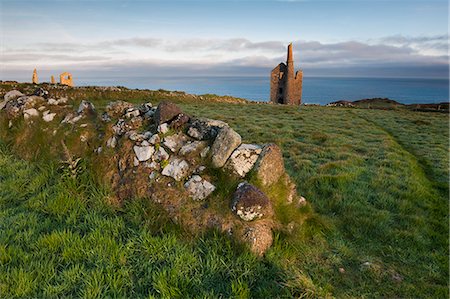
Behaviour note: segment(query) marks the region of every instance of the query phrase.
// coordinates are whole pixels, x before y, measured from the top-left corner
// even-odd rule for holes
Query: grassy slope
[[[297,184],[299,193],[306,197],[323,219],[311,220],[294,240],[279,235],[273,247],[264,259],[259,260],[226,238],[213,234],[198,238],[186,237],[182,229],[171,224],[144,201],[133,201],[119,211],[104,204],[108,192],[95,185],[87,172],[77,181],[61,174],[56,166],[23,162],[12,157],[8,148],[2,147],[0,163],[0,296],[64,296],[104,294],[112,296],[175,296],[179,294],[203,297],[223,295],[247,297],[303,296],[322,297],[329,295],[340,297],[447,297],[448,259],[448,116],[443,114],[308,107],[302,109],[256,104],[199,103],[184,100],[178,102],[187,113],[225,120],[241,134],[246,142],[277,142],[283,149],[288,171]],[[150,98],[148,94],[113,94],[116,98],[139,101]],[[98,105],[104,105],[112,94],[84,94]],[[398,282],[392,276],[402,276],[404,281]],[[337,270],[341,267],[346,271],[342,274]]]

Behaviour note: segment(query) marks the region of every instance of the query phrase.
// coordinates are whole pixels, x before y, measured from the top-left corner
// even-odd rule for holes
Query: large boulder
[[[231,155],[226,164],[225,167],[230,170],[235,174],[243,178],[252,168],[257,161],[258,157],[262,150],[261,146],[254,144],[241,144]]]
[[[175,118],[181,113],[182,113],[181,109],[176,105],[174,103],[170,102],[162,101],[158,106],[153,116],[156,125],[159,125],[163,123],[169,122]]]
[[[14,90],[7,92],[4,96],[4,100],[8,101],[16,99],[22,96],[24,96],[20,91],[16,90]]]
[[[185,184],[184,186],[190,195],[194,200],[202,200],[209,196],[216,188],[216,187],[209,182],[203,179],[201,176],[197,175],[193,175]]]
[[[235,149],[241,144],[241,136],[231,128],[227,126],[220,129],[213,144],[211,148],[211,156],[212,158],[211,163],[212,167],[217,168],[223,167],[227,160]]]
[[[224,127],[228,127],[228,124],[222,121],[204,118],[198,118],[191,120],[188,129],[187,134],[192,137],[198,140],[209,140],[214,139],[217,135],[220,129]]]
[[[268,197],[260,190],[254,186],[250,184],[246,183],[240,183],[238,187],[233,196],[232,207],[232,211],[244,221],[250,221],[264,217],[272,215],[273,211],[271,203]]]
[[[284,163],[282,153],[280,148],[275,144],[267,144],[264,145],[261,153],[254,167],[257,178],[264,186],[269,186],[277,182],[280,178],[285,172]]]

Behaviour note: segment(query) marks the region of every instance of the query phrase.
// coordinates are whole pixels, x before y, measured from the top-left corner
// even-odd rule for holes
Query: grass
[[[0,296],[5,298],[20,297],[189,297],[205,298],[214,297],[264,298],[283,297],[385,297],[448,298],[448,164],[448,115],[405,111],[390,111],[312,107],[295,108],[260,104],[234,104],[201,101],[177,96],[171,98],[188,114],[225,120],[248,142],[275,142],[281,146],[287,170],[297,185],[298,192],[309,201],[317,216],[307,218],[293,237],[277,231],[274,244],[263,259],[255,257],[248,250],[227,237],[212,231],[194,237],[172,222],[157,208],[144,199],[131,200],[121,209],[108,204],[109,189],[96,183],[88,166],[75,180],[54,162],[44,163],[38,159],[30,163],[13,156],[19,150],[2,142],[0,157]],[[155,104],[166,96],[129,91],[112,95],[133,102],[151,101]],[[93,91],[86,91],[82,94],[70,94],[77,101],[84,99],[93,100],[97,107],[105,106],[112,94]],[[285,209],[278,212],[289,215],[290,211]]]

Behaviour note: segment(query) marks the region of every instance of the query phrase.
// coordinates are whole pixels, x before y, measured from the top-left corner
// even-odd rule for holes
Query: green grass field
[[[56,159],[24,161],[16,157],[17,150],[7,137],[0,144],[0,298],[82,297],[179,298],[287,298],[291,297],[386,298],[448,298],[448,257],[449,135],[448,114],[316,107],[286,107],[263,104],[235,104],[194,100],[175,96],[168,98],[174,101],[188,114],[226,120],[248,142],[275,142],[281,146],[289,175],[294,179],[299,193],[309,201],[317,216],[308,219],[296,237],[277,232],[273,246],[263,258],[258,258],[226,236],[212,231],[196,237],[170,221],[161,210],[144,199],[129,200],[121,209],[108,204],[109,189],[99,185],[88,167],[75,179],[62,170]],[[100,108],[111,100],[120,99],[138,103],[149,100],[154,104],[168,96],[163,93],[134,92],[83,92],[67,91],[74,100],[89,99]]]

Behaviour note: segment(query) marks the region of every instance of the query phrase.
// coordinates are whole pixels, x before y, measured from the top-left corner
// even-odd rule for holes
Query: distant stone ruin
[[[34,84],[38,84],[38,78],[37,71],[38,70],[34,69],[32,77],[32,83]]]
[[[66,85],[72,87],[74,86],[72,76],[70,73],[66,72],[60,74],[60,84],[62,85]]]
[[[300,70],[295,73],[293,56],[292,43],[288,46],[287,60],[286,64],[282,62],[271,71],[271,77],[270,100],[272,103],[283,104],[296,105],[300,105],[302,101],[302,86],[303,72]]]
[[[54,77],[52,74],[51,79],[51,84],[56,84],[56,82]]]
[[[173,221],[194,232],[212,228],[233,236],[244,243],[257,255],[262,255],[273,244],[273,229],[293,230],[294,222],[283,224],[276,216],[276,207],[287,205],[290,210],[305,204],[305,199],[297,195],[296,187],[285,170],[281,149],[275,144],[243,144],[241,136],[223,121],[189,116],[172,102],[164,101],[154,108],[150,102],[137,105],[122,101],[109,102],[104,111],[97,111],[93,104],[84,100],[77,104],[63,97],[58,99],[51,98],[48,92],[40,88],[32,95],[25,95],[16,90],[8,92],[0,104],[0,112],[5,114],[11,129],[23,120],[29,127],[48,137],[51,144],[63,145],[62,152],[70,162],[74,160],[69,152],[77,150],[64,146],[64,139],[67,134],[78,134],[79,141],[73,144],[79,149],[84,148],[77,153],[82,160],[85,155],[95,155],[95,166],[99,179],[111,187],[117,197],[117,204],[136,198],[147,198],[162,207]]]

